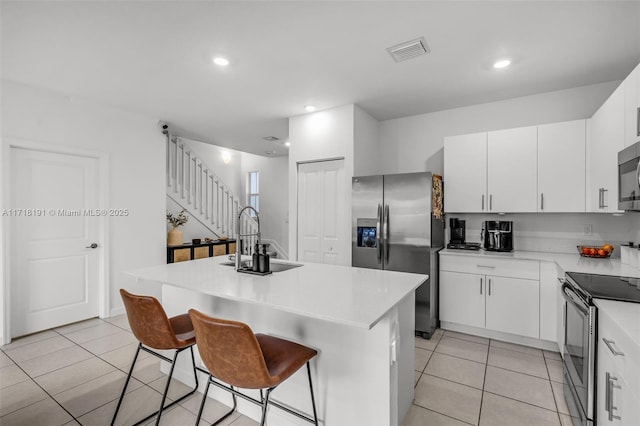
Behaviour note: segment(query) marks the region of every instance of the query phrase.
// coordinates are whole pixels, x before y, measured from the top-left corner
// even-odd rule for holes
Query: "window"
[[[252,206],[255,210],[259,212],[259,172],[255,171],[248,173],[248,205]],[[255,217],[255,212],[250,211],[251,215]]]

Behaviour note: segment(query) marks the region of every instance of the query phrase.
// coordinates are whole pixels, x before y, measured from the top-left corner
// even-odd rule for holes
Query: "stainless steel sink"
[[[281,263],[271,262],[270,265],[270,272],[280,272],[303,266],[304,265],[296,264]],[[235,267],[235,262],[228,261],[230,262],[223,262],[219,265],[230,266]],[[243,266],[249,266],[250,262],[243,262]]]

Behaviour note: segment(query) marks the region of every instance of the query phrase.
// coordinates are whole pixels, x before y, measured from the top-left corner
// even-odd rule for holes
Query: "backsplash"
[[[540,214],[529,213],[493,214],[446,214],[446,242],[449,242],[449,218],[457,218],[466,221],[466,242],[481,242],[482,221],[493,220],[513,221],[513,238],[514,250],[562,253],[577,253],[576,245],[592,245],[599,246],[606,243],[611,243],[615,248],[612,257],[620,258],[620,245],[632,241],[636,243],[640,242],[640,213],[631,212],[620,215],[591,213],[583,214],[548,213]]]

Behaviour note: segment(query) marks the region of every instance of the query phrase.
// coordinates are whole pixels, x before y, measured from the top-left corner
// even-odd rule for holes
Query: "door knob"
[[[98,244],[96,243],[92,243],[91,245],[86,247],[87,248],[89,248],[94,249],[98,247]]]

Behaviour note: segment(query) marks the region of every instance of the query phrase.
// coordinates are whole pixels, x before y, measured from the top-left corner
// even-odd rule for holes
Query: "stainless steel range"
[[[563,351],[564,365],[564,393],[574,425],[578,426],[595,424],[596,369],[597,327],[597,308],[593,302],[594,298],[640,303],[640,279],[636,278],[568,272],[562,288],[562,294],[566,301],[565,310],[565,339]]]

